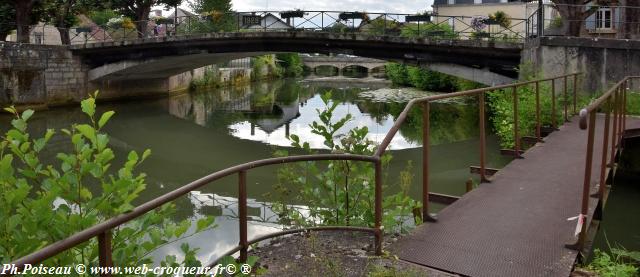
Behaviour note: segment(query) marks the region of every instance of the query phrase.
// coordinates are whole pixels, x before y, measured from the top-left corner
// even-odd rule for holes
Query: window
[[[34,32],[34,44],[43,44],[43,33],[39,32]]]
[[[612,12],[610,7],[601,7],[603,8],[599,8],[596,12],[596,29],[611,29],[612,27]]]

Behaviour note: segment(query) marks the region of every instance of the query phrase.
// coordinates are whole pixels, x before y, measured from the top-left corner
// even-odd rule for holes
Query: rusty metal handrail
[[[605,114],[602,147],[600,171],[597,196],[600,202],[599,208],[602,209],[604,199],[606,178],[608,174],[607,167],[612,167],[615,162],[615,156],[620,148],[624,132],[626,129],[626,119],[627,93],[629,93],[631,81],[635,79],[640,79],[640,76],[627,76],[614,85],[601,96],[585,107],[580,110],[580,129],[588,129],[587,139],[587,143],[581,205],[579,217],[582,224],[580,233],[577,242],[566,246],[570,248],[579,251],[583,249],[586,239],[587,233],[587,216],[589,208],[589,196],[593,163],[593,154],[595,139],[596,117],[598,110],[604,107],[606,109]],[[609,145],[609,139],[611,139],[611,145]]]
[[[480,112],[480,173],[482,181],[488,181],[485,171],[486,134],[484,104],[484,96],[486,92],[511,88],[514,102],[514,124],[515,148],[514,155],[520,158],[520,148],[518,128],[518,105],[517,88],[535,83],[536,101],[536,136],[538,140],[542,140],[540,130],[541,126],[539,94],[539,83],[551,81],[552,87],[552,112],[554,119],[553,127],[556,127],[555,119],[556,115],[555,100],[555,80],[564,79],[565,110],[565,118],[568,118],[568,92],[567,83],[569,77],[573,77],[573,109],[575,114],[578,80],[578,76],[582,73],[573,73],[554,77],[452,93],[413,99],[405,107],[374,154],[370,156],[349,154],[323,154],[305,155],[263,159],[242,164],[221,170],[201,178],[138,206],[128,213],[120,215],[88,228],[62,240],[53,243],[37,251],[12,262],[18,269],[23,268],[25,264],[36,264],[98,236],[99,264],[103,266],[113,266],[111,243],[111,230],[209,183],[233,174],[238,174],[239,204],[239,218],[240,236],[239,245],[227,252],[228,255],[240,251],[240,260],[246,260],[249,245],[273,237],[311,230],[342,230],[372,232],[375,237],[375,254],[382,255],[382,169],[381,158],[413,106],[418,103],[423,104],[423,175],[422,196],[423,206],[422,215],[424,221],[437,221],[428,214],[429,193],[429,167],[428,163],[429,151],[429,102],[450,98],[475,95],[479,96]],[[375,220],[373,228],[346,226],[331,226],[295,229],[282,231],[248,240],[247,235],[247,203],[246,174],[248,170],[264,166],[306,161],[319,161],[322,160],[346,160],[368,162],[374,163],[375,169]]]

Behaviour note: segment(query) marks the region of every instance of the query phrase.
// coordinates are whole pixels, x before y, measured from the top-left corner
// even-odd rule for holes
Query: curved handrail
[[[336,160],[347,160],[371,162],[375,163],[380,161],[378,157],[371,156],[348,154],[316,154],[312,155],[304,155],[265,159],[250,162],[238,165],[215,172],[149,201],[135,208],[130,212],[117,216],[88,228],[69,237],[49,245],[33,253],[12,262],[10,262],[20,268],[26,264],[37,264],[63,251],[67,250],[103,233],[128,222],[148,212],[157,208],[209,183],[227,176],[251,169],[265,166],[305,161]]]

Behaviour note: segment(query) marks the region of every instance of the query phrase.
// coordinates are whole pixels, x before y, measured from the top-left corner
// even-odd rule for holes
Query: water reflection
[[[344,130],[358,126],[369,126],[371,139],[380,142],[410,98],[427,95],[423,92],[404,89],[383,89],[388,85],[377,82],[328,82],[287,80],[259,83],[241,87],[218,89],[141,102],[100,103],[99,111],[115,110],[116,114],[104,130],[111,136],[110,145],[116,154],[115,166],[121,165],[128,152],[134,150],[152,149],[152,155],[140,166],[140,171],[147,173],[147,189],[134,204],[141,204],[213,172],[253,160],[271,157],[274,150],[289,145],[286,134],[296,134],[316,148],[323,148],[321,138],[310,133],[308,124],[317,118],[316,109],[324,109],[319,97],[324,92],[333,91],[332,100],[339,103],[335,118],[351,113],[355,117]],[[431,184],[434,192],[458,195],[463,194],[465,181],[470,177],[468,166],[477,164],[479,152],[477,136],[477,107],[462,102],[434,103],[431,108]],[[201,249],[200,256],[207,262],[237,244],[238,223],[233,217],[237,192],[237,176],[230,176],[200,188],[197,196],[193,194],[176,200],[177,212],[176,219],[188,218],[195,220],[205,215],[217,216],[217,228],[184,240]],[[414,165],[414,178],[410,196],[420,199],[422,122],[420,110],[415,108],[391,144],[393,157],[385,183],[389,192],[396,192],[399,173],[410,160]],[[261,235],[283,227],[273,222],[273,213],[263,207],[271,200],[265,196],[275,181],[276,165],[248,171],[247,190],[253,207],[249,233],[250,237]],[[88,122],[78,106],[35,113],[30,123],[30,131],[36,135],[41,134],[48,128],[68,128],[73,123]],[[45,150],[43,161],[56,164],[55,154],[69,149],[69,143],[63,135],[56,135]],[[499,155],[496,137],[489,136],[487,152],[488,166],[500,168],[509,160]],[[154,254],[158,257],[168,254],[178,254],[181,241],[164,247]],[[10,117],[0,116],[0,131],[5,132],[9,125]],[[294,154],[301,154],[296,149],[289,149]]]

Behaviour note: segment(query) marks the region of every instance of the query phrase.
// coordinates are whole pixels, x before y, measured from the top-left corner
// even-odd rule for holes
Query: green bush
[[[277,212],[284,224],[305,226],[314,225],[374,226],[375,210],[374,200],[375,192],[374,167],[371,163],[350,161],[329,161],[327,162],[309,162],[284,165],[277,170],[278,182],[269,196],[273,198],[273,210]],[[372,155],[375,150],[375,144],[367,138],[368,132],[367,127],[355,128],[341,136],[340,129],[353,118],[350,114],[337,120],[333,120],[333,114],[339,103],[331,101],[331,93],[326,93],[321,97],[326,106],[325,110],[318,110],[320,121],[315,121],[309,125],[312,133],[323,137],[324,144],[332,153],[347,153],[365,155]],[[386,230],[401,232],[407,229],[406,221],[412,217],[412,212],[420,207],[420,203],[408,197],[409,186],[412,182],[411,163],[402,173],[398,185],[402,191],[385,197],[383,201],[383,224]],[[302,142],[297,135],[293,134],[289,137],[292,146],[311,155],[319,152],[310,148],[309,142]],[[307,205],[309,209],[309,214],[305,214],[287,204],[292,202]],[[387,168],[391,157],[388,153],[382,156],[382,168]],[[276,157],[287,156],[288,151],[276,151]],[[418,217],[413,220],[419,221]]]
[[[595,256],[592,262],[587,267],[588,270],[595,271],[599,276],[608,277],[634,277],[640,275],[640,270],[637,265],[640,264],[640,252],[635,252],[614,248],[611,252],[611,255],[597,248],[594,252]]]
[[[48,129],[41,138],[33,138],[28,131],[28,122],[34,113],[31,109],[18,114],[14,107],[4,109],[15,116],[11,123],[13,128],[6,132],[0,142],[0,221],[0,258],[5,264],[106,220],[131,211],[134,207],[132,203],[146,190],[145,174],[136,172],[137,167],[151,154],[150,149],[140,153],[131,150],[122,165],[115,165],[115,153],[109,146],[109,137],[101,130],[114,114],[112,110],[97,116],[95,102],[96,94],[81,102],[82,111],[87,115],[87,122],[72,125],[67,129],[61,129],[62,141],[68,141],[69,152],[57,153],[55,161],[48,162],[43,153],[52,139],[58,140],[55,130]],[[189,233],[198,232],[213,227],[214,217],[206,217],[198,220],[194,229],[190,220],[184,220],[178,223],[172,222],[171,217],[175,212],[175,205],[167,204],[113,230],[113,261],[120,266],[137,266],[153,263],[151,253],[161,246],[177,241]],[[93,239],[45,261],[44,265],[70,265],[74,264],[97,265],[98,261],[97,239]],[[181,247],[185,254],[184,261],[178,262],[175,256],[167,256],[162,263],[172,265],[199,266],[200,262],[195,257],[196,249],[191,249],[187,243]]]
[[[214,87],[219,87],[222,85],[219,77],[216,70],[210,66],[209,66],[204,69],[203,76],[198,78],[193,78],[190,83],[189,88],[192,90]]]
[[[406,86],[410,86],[418,88],[422,90],[429,91],[447,92],[456,91],[458,88],[459,79],[455,77],[427,69],[423,67],[408,66],[406,65],[395,63],[387,63],[385,66],[385,72],[394,85]]]
[[[303,63],[298,53],[283,53],[279,54],[276,54],[276,58],[279,62],[283,68],[284,72],[284,76],[289,77],[298,77],[302,76],[304,70],[303,67]]]
[[[636,92],[630,92],[632,93],[627,93],[627,113],[633,115],[640,115],[640,93]]]
[[[436,24],[434,23],[430,23],[422,24],[418,25],[417,23],[410,23],[404,25],[401,29],[400,36],[404,37],[417,38],[426,37],[430,38],[453,39],[457,39],[459,38],[458,34],[454,31],[452,27],[445,23]]]

